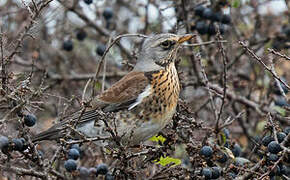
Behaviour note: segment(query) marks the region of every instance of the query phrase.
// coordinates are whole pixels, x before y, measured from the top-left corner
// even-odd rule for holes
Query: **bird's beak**
[[[182,44],[182,43],[191,39],[196,35],[192,34],[185,34],[187,35],[180,36],[180,37],[177,42],[179,43],[177,44]]]

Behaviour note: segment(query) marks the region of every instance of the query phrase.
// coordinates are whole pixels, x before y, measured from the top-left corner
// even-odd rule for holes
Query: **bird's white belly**
[[[142,123],[142,125],[137,127],[135,126],[131,126],[126,125],[122,127],[118,128],[118,131],[121,133],[119,134],[122,138],[122,143],[135,145],[133,144],[139,144],[139,143],[147,140],[151,137],[158,133],[164,126],[163,125],[159,123],[155,123],[151,121],[146,122]]]

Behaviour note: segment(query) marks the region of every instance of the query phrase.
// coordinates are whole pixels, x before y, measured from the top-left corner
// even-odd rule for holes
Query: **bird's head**
[[[150,71],[157,70],[163,68],[176,59],[176,55],[179,48],[182,43],[190,39],[195,36],[190,34],[184,35],[179,35],[171,34],[167,33],[169,34],[160,34],[151,36],[145,39],[145,40],[142,46],[140,54],[135,67],[135,70]]]

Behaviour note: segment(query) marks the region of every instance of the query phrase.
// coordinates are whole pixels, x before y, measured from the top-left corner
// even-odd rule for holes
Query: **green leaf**
[[[285,109],[278,106],[274,106],[273,109],[275,110],[283,116],[286,116],[286,110]]]
[[[219,145],[224,146],[226,143],[227,138],[226,137],[225,133],[222,131],[221,131],[218,136],[218,139]]]
[[[100,82],[96,82],[95,87],[96,91],[97,90],[101,89],[102,85]]]
[[[232,0],[231,3],[232,7],[237,8],[240,6],[240,0]]]
[[[265,129],[265,127],[267,123],[267,121],[263,120],[264,121],[259,121],[257,125],[256,129],[258,133],[262,133]]]
[[[181,164],[181,159],[173,158],[168,156],[166,157],[160,157],[159,161],[155,160],[156,164],[160,164],[161,166],[165,166],[169,164],[174,164],[171,166],[176,166]]]
[[[154,136],[149,139],[150,140],[154,142],[161,142],[163,144],[165,142],[166,138],[161,135],[157,136]]]

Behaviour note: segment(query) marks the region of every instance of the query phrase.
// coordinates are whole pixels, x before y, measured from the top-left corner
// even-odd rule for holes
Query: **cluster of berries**
[[[231,18],[228,14],[224,14],[221,12],[215,12],[210,8],[202,6],[204,5],[199,5],[194,9],[195,15],[199,17],[199,19],[191,26],[191,30],[197,30],[198,33],[202,35],[207,34],[211,36],[211,35],[215,35],[217,32],[217,28],[214,23],[216,22],[219,23],[218,27],[221,34],[223,34],[225,31],[225,25],[230,25],[231,23]]]
[[[212,167],[206,167],[201,170],[201,176],[202,174],[205,178],[206,179],[218,179],[222,174],[222,169],[218,166],[214,166]],[[207,159],[212,157],[213,155],[213,149],[209,146],[203,146],[200,151],[200,154]]]
[[[74,172],[76,171],[80,177],[84,179],[89,177],[89,176],[93,175],[97,177],[102,174],[105,178],[105,180],[114,180],[114,176],[110,173],[107,165],[105,164],[100,164],[95,167],[89,168],[84,167],[82,166],[78,168],[77,167],[77,161],[80,157],[80,154],[81,150],[78,144],[73,144],[70,148],[68,152],[67,157],[68,159],[64,162],[64,166],[67,171],[70,172]]]
[[[68,39],[64,41],[62,45],[63,50],[68,51],[72,51],[73,49],[73,41],[70,39]],[[82,41],[87,37],[87,34],[85,30],[83,29],[78,29],[76,32],[76,36],[77,40]]]
[[[3,153],[7,154],[9,152],[13,151],[17,151],[22,152],[28,148],[28,145],[25,139],[23,138],[14,138],[10,140],[8,137],[4,136],[0,136],[0,149]]]
[[[114,14],[112,8],[108,7],[103,11],[103,17],[104,17],[106,21],[108,21],[112,18]],[[85,2],[88,6],[89,5],[93,3],[93,0],[84,0],[84,4]]]
[[[241,170],[247,167],[247,165],[252,162],[246,158],[241,156],[247,155],[243,153],[241,148],[239,144],[230,142],[229,133],[228,129],[224,129],[222,133],[221,133],[223,141],[221,146],[212,145],[212,144],[202,146],[200,150],[200,154],[203,160],[204,160],[203,167],[200,172],[200,175],[207,179],[218,179],[224,177],[224,178],[235,179],[241,174]],[[270,170],[274,165],[274,167],[269,174],[270,178],[289,177],[290,173],[290,156],[283,153],[282,142],[284,147],[289,147],[289,138],[287,142],[286,138],[290,131],[290,127],[286,127],[283,131],[277,132],[277,142],[273,135],[266,135],[255,144],[261,144],[255,150],[254,152],[260,160],[264,161],[261,165],[260,169],[266,172]]]
[[[243,159],[239,157],[242,155],[242,150],[239,144],[236,143],[230,144],[229,138],[230,134],[228,129],[224,128],[222,135],[223,136],[225,140],[223,144],[223,147],[229,150],[230,150],[230,154],[226,151],[222,150],[218,148],[214,148],[209,145],[204,145],[200,150],[200,154],[206,162],[208,166],[203,168],[201,171],[201,175],[206,179],[217,179],[224,175],[223,174],[224,169],[220,165],[226,164],[230,158],[229,159],[230,155],[231,155],[235,157],[235,164],[243,164]],[[227,173],[226,174],[231,177],[227,177],[229,178],[234,178],[237,176],[236,172],[232,171]]]
[[[0,149],[3,153],[7,153],[13,151],[17,151],[22,152],[28,148],[28,144],[26,140],[23,138],[17,138],[9,139],[8,137],[4,136],[0,136]],[[20,115],[21,117],[23,116],[24,124],[25,125],[28,127],[31,127],[35,125],[37,120],[35,116],[36,115],[30,114],[25,114],[27,115]]]
[[[72,39],[66,39],[68,40],[64,40],[62,45],[62,49],[66,51],[72,51],[74,47]],[[104,19],[108,22],[113,18],[113,12],[112,8],[108,7],[106,8],[105,8],[102,15],[103,15]],[[76,39],[79,41],[83,41],[87,36],[87,34],[85,30],[83,29],[77,29],[76,34]],[[105,51],[104,49],[106,48],[101,47],[101,51],[100,49],[99,51],[97,47],[96,53],[100,55],[101,56],[103,56],[99,54],[104,54],[99,52],[103,52]],[[91,4],[92,2],[92,0],[85,0],[83,1],[87,4]]]
[[[72,51],[73,49],[73,41],[70,39],[63,41],[63,49],[66,51]],[[76,36],[79,41],[83,41],[86,37],[87,35],[85,31],[81,29],[79,31],[78,29]],[[106,46],[103,44],[101,44],[97,46],[96,50],[96,54],[99,54],[97,55],[102,56],[104,53],[106,49]]]
[[[265,169],[270,168],[281,158],[282,158],[279,162],[277,166],[270,172],[269,176],[274,179],[275,175],[279,177],[284,175],[288,177],[290,176],[290,167],[289,165],[290,161],[290,157],[286,155],[286,156],[282,157],[282,153],[283,149],[280,144],[284,142],[282,141],[287,141],[283,143],[285,147],[289,147],[289,139],[288,141],[285,139],[290,132],[290,127],[287,127],[283,130],[285,131],[277,132],[277,141],[275,141],[275,138],[271,135],[266,135],[262,138],[261,145],[262,145],[259,151],[256,152],[258,152],[260,157],[264,159],[265,159],[264,167]]]

